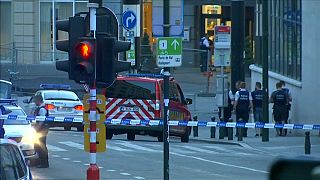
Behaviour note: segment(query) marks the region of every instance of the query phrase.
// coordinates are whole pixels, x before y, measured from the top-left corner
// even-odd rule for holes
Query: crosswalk
[[[238,146],[207,144],[193,144],[175,143],[170,145],[170,152],[181,154],[198,154],[219,155],[223,154],[226,155],[253,156],[261,155],[261,152],[248,151],[248,149]],[[107,152],[121,152],[130,153],[130,152],[134,154],[139,153],[163,153],[163,147],[161,143],[153,142],[145,142],[118,140],[112,140],[107,143]],[[76,142],[72,141],[60,141],[54,144],[49,144],[47,145],[49,152],[62,152],[73,151],[74,149],[79,150],[85,149],[83,143]]]

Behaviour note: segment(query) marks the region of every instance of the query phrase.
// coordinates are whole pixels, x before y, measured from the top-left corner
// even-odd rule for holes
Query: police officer
[[[277,90],[272,93],[270,98],[270,102],[273,103],[274,103],[273,108],[273,113],[275,122],[279,124],[283,124],[286,123],[286,122],[288,111],[289,96],[287,92],[286,91],[282,89],[282,83],[280,82],[279,81],[276,85]],[[285,136],[286,135],[285,131],[283,134],[282,129],[277,129],[277,135],[281,136]]]
[[[288,102],[287,107],[288,109],[285,123],[288,123],[289,119],[289,113],[291,109],[292,96],[291,92],[287,87],[286,89],[286,85],[284,81],[282,80],[280,81],[279,81],[282,85],[282,89],[288,94],[289,100],[289,104]],[[284,133],[286,136],[287,132],[287,129],[284,129]]]
[[[0,138],[4,138],[5,130],[3,126],[4,124],[4,119],[1,119],[0,117]],[[0,116],[2,115],[6,115],[12,112],[12,111],[7,109],[2,105],[0,105]]]
[[[40,144],[35,144],[35,150],[38,154],[40,161],[40,165],[36,167],[41,168],[47,168],[49,167],[48,156],[48,151],[46,145],[46,137],[48,133],[48,127],[45,123],[44,121],[37,121],[36,124],[35,128],[38,133],[40,134],[39,143]],[[34,101],[37,107],[36,108],[34,112],[34,115],[37,116],[48,116],[48,112],[44,105],[42,96],[41,95],[37,95],[34,97]]]
[[[240,89],[236,92],[235,97],[234,107],[233,108],[236,114],[236,121],[239,122],[239,121],[247,123],[249,119],[249,112],[252,106],[252,98],[251,93],[247,90],[246,89],[246,84],[245,82],[241,82],[239,87]],[[243,135],[243,137],[247,137],[247,128],[245,128]],[[238,133],[239,129],[237,128],[236,136],[238,136]]]
[[[261,84],[260,82],[256,82],[255,90],[251,93],[253,102],[253,107],[254,121],[257,122],[262,122],[263,117],[262,112],[262,108],[263,94],[263,90],[261,90]],[[260,130],[259,128],[256,128],[256,135],[254,136],[259,137],[257,136],[261,135]]]
[[[201,52],[201,56],[200,67],[201,72],[206,72],[207,70],[208,53],[207,51],[210,49],[209,37],[207,33],[200,39],[200,49],[202,50],[206,50],[206,52]]]
[[[221,116],[221,108],[223,107],[219,107],[219,111],[218,113],[220,121],[227,122],[228,122],[231,117],[232,113],[234,99],[234,95],[230,89],[230,84],[228,81],[228,86],[229,90],[228,95],[228,106],[226,107],[224,107],[224,115],[222,119]],[[225,132],[224,134],[224,138],[225,137],[229,136],[227,135],[227,131],[226,127],[222,127],[219,129],[224,129],[223,132]]]

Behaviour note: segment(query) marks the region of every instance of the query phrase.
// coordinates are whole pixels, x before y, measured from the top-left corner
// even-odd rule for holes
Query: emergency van
[[[106,119],[118,119],[125,120],[123,119],[144,120],[163,120],[163,79],[161,76],[149,75],[127,75],[125,76],[118,76],[113,85],[107,88],[105,94],[107,100],[106,105]],[[169,97],[170,101],[169,106],[169,120],[187,121],[191,121],[191,115],[187,105],[192,104],[192,99],[185,98],[182,90],[178,83],[171,76],[169,87]],[[122,134],[127,134],[127,140],[134,140],[136,134],[145,135],[150,135],[158,138],[158,141],[163,141],[162,125],[155,126],[143,125],[119,125],[107,124],[107,139],[111,139],[113,135]],[[170,135],[181,137],[181,142],[188,142],[191,129],[190,127],[182,126],[170,126],[169,131]]]

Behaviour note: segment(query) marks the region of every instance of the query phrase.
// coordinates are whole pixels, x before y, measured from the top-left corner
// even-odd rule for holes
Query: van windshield
[[[129,80],[118,80],[114,82],[112,86],[108,87],[106,90],[106,97],[109,98],[133,99],[138,99],[155,100],[156,96],[155,83],[153,82],[131,81],[133,80],[127,81]]]

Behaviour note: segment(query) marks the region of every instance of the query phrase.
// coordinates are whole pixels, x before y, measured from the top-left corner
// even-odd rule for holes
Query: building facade
[[[320,115],[318,108],[320,105],[318,94],[320,92],[318,88],[320,84],[317,72],[320,65],[318,58],[320,54],[318,47],[320,43],[320,36],[316,33],[320,27],[315,21],[320,18],[320,13],[317,9],[320,5],[320,1],[288,0],[279,1],[277,0],[270,0],[269,3],[269,54],[269,93],[275,90],[275,85],[279,80],[283,80],[292,93],[293,98],[292,107],[290,114],[291,123],[312,124],[318,124]],[[257,81],[262,81],[261,58],[256,57],[255,65],[250,66],[251,72],[252,86]],[[259,28],[258,26],[256,35],[259,35]],[[272,113],[270,105],[270,120]],[[257,6],[257,12],[260,11],[259,6]]]

